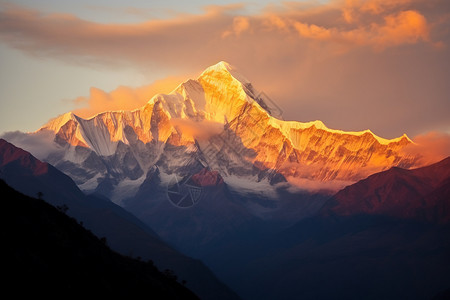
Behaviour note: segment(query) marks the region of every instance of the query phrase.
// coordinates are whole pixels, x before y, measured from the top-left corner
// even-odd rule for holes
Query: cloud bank
[[[60,150],[57,145],[53,142],[55,136],[53,132],[49,131],[40,131],[33,133],[25,133],[18,131],[13,131],[11,132],[6,132],[1,135],[0,134],[0,138],[4,139],[10,143],[29,152],[34,156],[40,160],[44,161],[50,154]]]

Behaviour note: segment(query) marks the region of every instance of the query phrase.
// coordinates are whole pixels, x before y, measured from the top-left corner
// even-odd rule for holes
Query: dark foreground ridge
[[[200,260],[191,258],[179,252],[167,244],[150,228],[131,214],[109,200],[93,195],[84,195],[72,179],[49,164],[41,161],[22,149],[18,148],[0,138],[0,177],[11,187],[17,191],[31,197],[39,197],[55,207],[65,207],[67,215],[74,218],[99,238],[105,237],[110,248],[123,255],[135,258],[139,257],[144,261],[153,260],[155,265],[161,270],[169,269],[174,271],[180,281],[187,281],[186,286],[203,300],[223,300],[240,299],[237,295],[221,282]]]
[[[5,259],[7,263],[2,269],[4,277],[2,285],[6,288],[2,292],[11,292],[15,297],[28,295],[39,296],[110,296],[132,298],[141,297],[163,299],[198,299],[196,295],[175,280],[170,272],[161,273],[151,261],[145,262],[124,256],[112,251],[107,245],[107,240],[98,238],[93,234],[64,213],[62,208],[58,209],[41,200],[28,197],[10,188],[4,181],[0,179],[0,191],[3,200],[2,219],[4,223],[2,243],[6,251]]]

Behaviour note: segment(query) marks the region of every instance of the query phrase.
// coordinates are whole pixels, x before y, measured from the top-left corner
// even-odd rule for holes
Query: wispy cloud
[[[171,123],[175,128],[178,131],[188,140],[193,140],[195,139],[205,141],[203,140],[208,140],[211,136],[216,135],[222,132],[224,127],[223,124],[211,121],[206,120],[198,121],[194,121],[187,119],[183,119],[175,118],[170,120]]]

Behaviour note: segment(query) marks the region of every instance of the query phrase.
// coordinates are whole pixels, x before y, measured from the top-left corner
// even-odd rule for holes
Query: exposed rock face
[[[192,174],[191,180],[196,184],[199,186],[203,187],[208,186],[215,186],[223,183],[223,180],[220,175],[217,171],[211,171],[205,168],[199,172],[193,175]]]
[[[216,171],[227,181],[228,176],[252,178],[256,181],[267,179],[272,182],[275,175],[284,177],[293,182],[300,179],[324,182],[336,180],[354,182],[376,172],[395,166],[406,168],[414,166],[418,158],[402,154],[402,149],[411,142],[405,135],[397,139],[387,140],[378,137],[368,130],[360,132],[346,132],[329,129],[320,121],[304,123],[280,120],[277,108],[263,93],[258,93],[246,79],[224,61],[208,68],[195,80],[188,80],[177,87],[172,93],[156,95],[144,107],[131,111],[104,112],[89,119],[83,119],[70,112],[54,119],[40,129],[54,132],[56,142],[62,150],[45,158],[72,177],[83,190],[92,191],[105,184],[109,186],[108,190],[142,183],[149,169],[156,165],[165,173],[186,173],[186,167],[198,161]]]

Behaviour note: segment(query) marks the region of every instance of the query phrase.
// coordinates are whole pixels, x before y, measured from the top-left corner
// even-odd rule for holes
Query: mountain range
[[[169,94],[157,94],[142,107],[133,111],[116,111],[101,113],[88,119],[84,119],[70,112],[53,119],[40,128],[37,132],[50,132],[58,148],[48,156],[39,158],[49,162],[73,178],[82,190],[89,192],[98,192],[119,202],[123,196],[131,196],[137,189],[150,169],[157,166],[162,173],[186,177],[186,168],[197,162],[218,171],[228,185],[241,189],[242,181],[250,183],[274,184],[284,180],[294,184],[313,182],[324,183],[333,181],[342,185],[355,182],[373,173],[395,166],[406,168],[416,166],[418,157],[401,151],[412,141],[406,135],[390,140],[378,137],[369,130],[357,132],[346,132],[327,128],[321,121],[299,122],[282,120],[282,110],[264,93],[259,91],[242,75],[226,62],[221,62],[208,68],[196,79],[183,82]]]
[[[362,299],[418,299],[429,298],[450,287],[450,278],[446,269],[450,261],[448,237],[450,216],[450,157],[430,166],[423,166],[419,151],[409,151],[418,146],[405,135],[394,139],[379,138],[369,130],[349,132],[327,128],[321,121],[301,122],[283,120],[280,107],[228,63],[220,62],[205,70],[197,79],[185,81],[168,94],[156,94],[144,106],[133,111],[106,112],[84,119],[70,112],[51,120],[35,132],[26,134],[29,138],[40,139],[48,150],[35,153],[42,161],[4,141],[0,141],[0,171],[6,182],[23,193],[33,196],[42,191],[44,199],[59,207],[69,201],[69,212],[99,236],[106,236],[112,248],[123,254],[154,260],[157,266],[169,267],[182,277],[189,277],[187,286],[203,299],[232,299],[237,297],[223,282],[245,299]],[[21,142],[11,134],[4,137],[21,147]],[[198,259],[214,270],[214,276]]]

